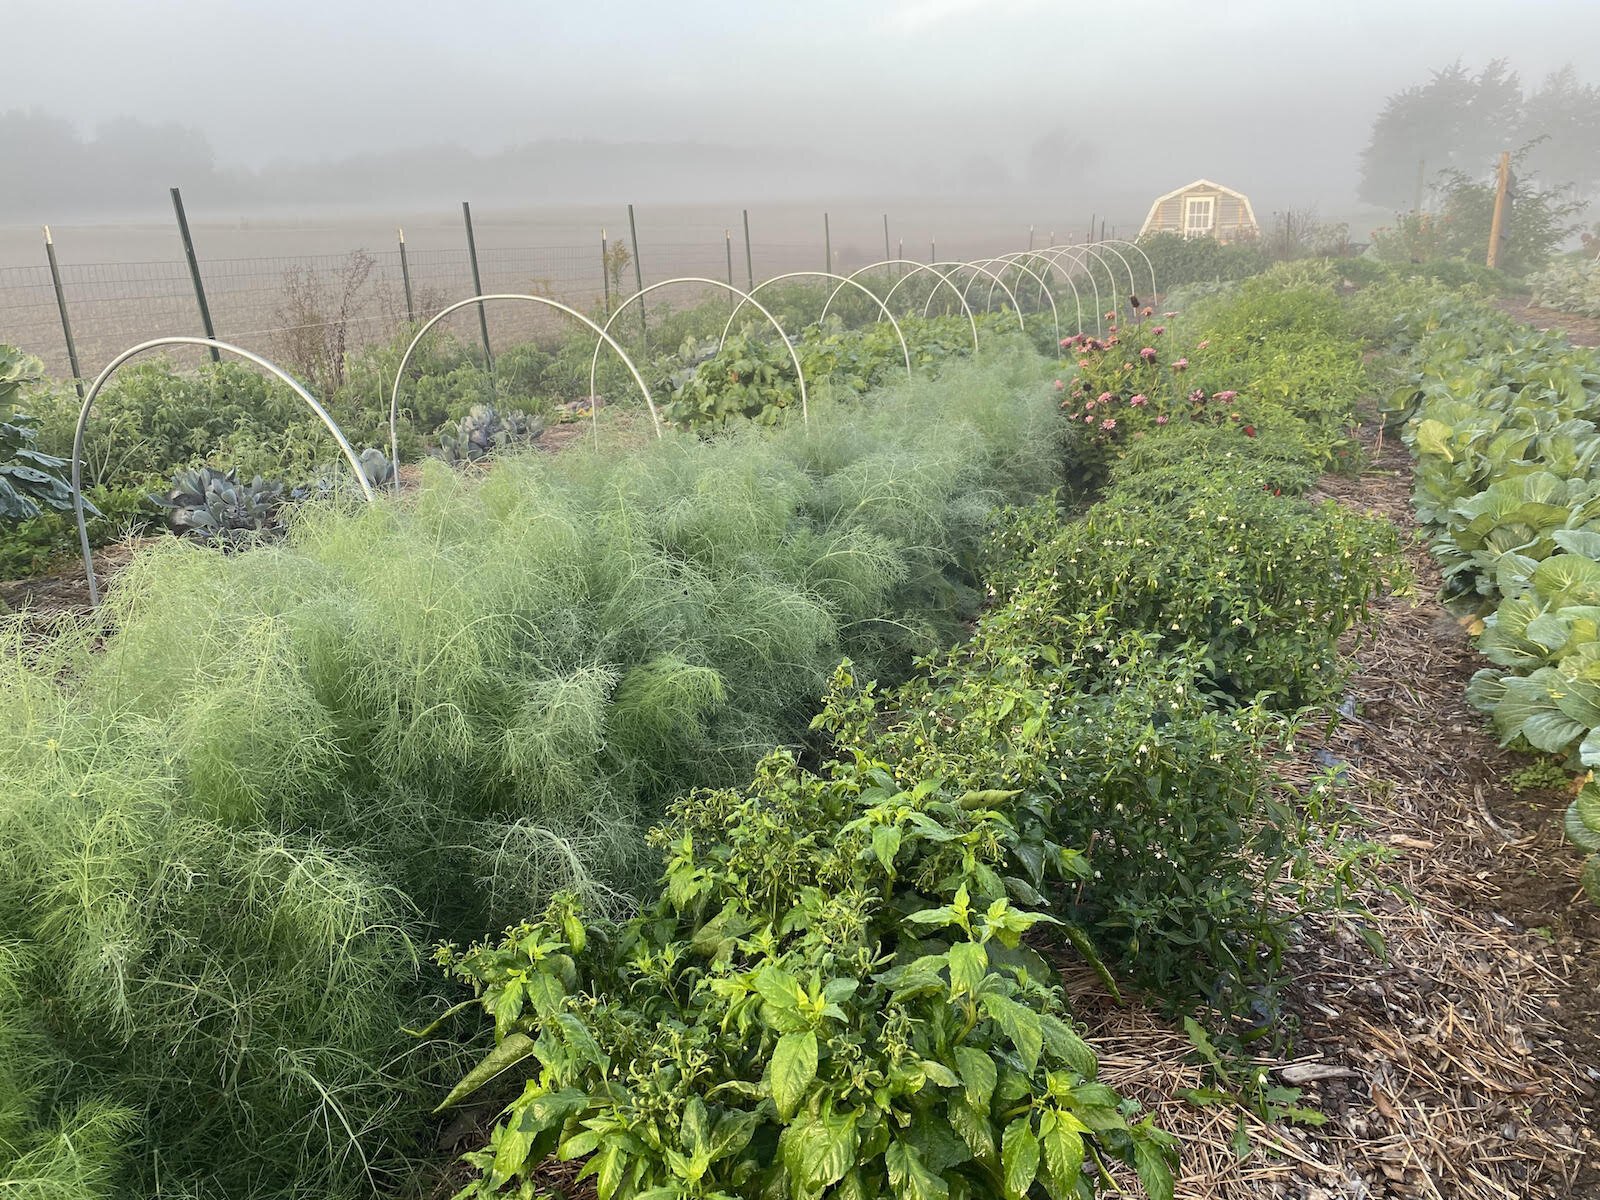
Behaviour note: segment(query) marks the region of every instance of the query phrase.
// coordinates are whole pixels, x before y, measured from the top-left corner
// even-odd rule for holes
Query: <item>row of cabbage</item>
[[[1600,854],[1600,788],[1591,770],[1600,764],[1600,352],[1570,345],[1562,335],[1529,328],[1472,299],[1442,297],[1402,319],[1401,343],[1409,353],[1410,376],[1392,397],[1392,415],[1406,420],[1404,436],[1417,458],[1413,504],[1442,570],[1446,603],[1467,619],[1490,666],[1476,673],[1467,694],[1475,706],[1490,715],[1503,742],[1561,756],[1567,767],[1588,773],[1566,815],[1566,833],[1586,854]],[[1589,859],[1582,878],[1591,895],[1600,898],[1599,856]]]

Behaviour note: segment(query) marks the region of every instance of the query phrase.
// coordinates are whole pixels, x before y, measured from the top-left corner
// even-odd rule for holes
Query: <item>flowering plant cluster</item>
[[[1140,326],[1138,340],[1124,343],[1116,324],[1111,324],[1104,338],[1083,334],[1061,339],[1062,352],[1075,360],[1076,370],[1070,378],[1053,381],[1080,460],[1094,481],[1123,444],[1179,420],[1234,426],[1247,439],[1257,435],[1256,421],[1236,404],[1241,393],[1234,387],[1208,393],[1203,387],[1186,386],[1191,368],[1198,369],[1201,363],[1190,355],[1206,356],[1210,340],[1201,340],[1188,354],[1162,344],[1169,331],[1167,325]]]

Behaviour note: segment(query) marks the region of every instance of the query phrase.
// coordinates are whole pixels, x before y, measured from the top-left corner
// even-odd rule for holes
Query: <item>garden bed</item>
[[[1289,1007],[1302,1029],[1292,1059],[1260,1062],[1278,1078],[1303,1079],[1307,1102],[1329,1118],[1320,1129],[1246,1117],[1253,1152],[1242,1160],[1231,1145],[1240,1108],[1193,1106],[1180,1094],[1205,1082],[1183,1028],[1146,1006],[1113,1004],[1095,974],[1066,954],[1059,959],[1072,1009],[1086,1023],[1108,1084],[1144,1103],[1184,1145],[1177,1195],[1203,1200],[1501,1197],[1588,1197],[1600,1186],[1595,1133],[1600,916],[1577,895],[1580,856],[1559,844],[1559,818],[1569,796],[1517,795],[1505,780],[1527,757],[1501,749],[1464,696],[1466,681],[1480,663],[1461,625],[1437,603],[1438,569],[1414,540],[1408,552],[1418,595],[1378,600],[1375,632],[1349,646],[1356,666],[1347,691],[1355,709],[1329,738],[1307,741],[1293,773],[1305,782],[1336,764],[1347,770],[1347,796],[1393,856],[1379,877],[1398,892],[1372,898],[1373,922],[1389,951],[1383,964],[1359,938],[1318,919],[1291,956]],[[1390,441],[1360,478],[1327,477],[1318,492],[1411,529],[1408,454]]]

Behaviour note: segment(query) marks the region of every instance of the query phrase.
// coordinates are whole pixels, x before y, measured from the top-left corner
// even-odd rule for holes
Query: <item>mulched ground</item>
[[[1102,1058],[1102,1077],[1158,1114],[1158,1122],[1184,1139],[1179,1197],[1320,1200],[1600,1197],[1600,1142],[1594,1131],[1600,1060],[1600,913],[1579,894],[1577,855],[1560,841],[1559,820],[1567,795],[1515,793],[1505,778],[1530,760],[1498,748],[1484,719],[1464,701],[1465,683],[1481,664],[1462,628],[1434,599],[1439,577],[1423,547],[1414,542],[1407,553],[1416,576],[1416,595],[1382,600],[1372,634],[1350,647],[1356,666],[1348,688],[1355,712],[1328,738],[1304,740],[1291,776],[1304,783],[1338,763],[1346,773],[1346,796],[1394,858],[1378,868],[1383,883],[1403,891],[1367,896],[1389,957],[1379,961],[1351,931],[1321,920],[1310,923],[1292,957],[1289,1005],[1302,1028],[1292,1061],[1263,1062],[1279,1079],[1304,1085],[1306,1101],[1329,1118],[1322,1128],[1247,1121],[1254,1150],[1242,1160],[1231,1148],[1237,1109],[1193,1107],[1178,1094],[1205,1082],[1181,1026],[1138,1004],[1118,1008],[1087,969],[1067,969],[1066,989]],[[1409,532],[1409,455],[1391,442],[1359,479],[1328,479],[1321,493],[1360,510],[1381,513]]]

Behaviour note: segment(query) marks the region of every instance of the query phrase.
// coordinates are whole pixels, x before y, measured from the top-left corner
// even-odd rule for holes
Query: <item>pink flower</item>
[[[1148,400],[1146,396],[1142,394],[1136,394],[1129,399],[1130,406],[1137,407],[1143,406],[1147,404]]]
[[[1243,432],[1247,437],[1254,438],[1256,435],[1256,428],[1252,425],[1247,425],[1243,427]]]
[[[1090,366],[1090,361],[1086,358],[1080,358],[1077,365],[1081,368],[1086,368]]]
[[[1143,347],[1139,352],[1139,357],[1146,362],[1153,362],[1157,356],[1157,351],[1152,347]]]
[[[1205,350],[1209,345],[1209,338],[1198,343],[1197,348],[1199,350]]]
[[[1086,414],[1084,418],[1085,423],[1093,424],[1095,418],[1090,414]]]
[[[1157,326],[1152,328],[1152,336],[1161,336],[1166,330],[1166,326]]]
[[[1109,321],[1114,321],[1116,317],[1116,312],[1107,312],[1105,315],[1105,319]]]
[[[1065,386],[1063,381],[1059,379],[1054,380],[1054,389],[1059,392],[1064,390]]]
[[[1150,306],[1146,306],[1140,310],[1142,317],[1150,317],[1153,313],[1153,308]]]
[[[1163,317],[1169,319],[1173,318],[1180,314],[1176,311],[1168,311],[1163,313]]]
[[[1085,404],[1085,410],[1091,410],[1095,407],[1097,402],[1094,400],[1088,400]]]
[[[1100,394],[1098,398],[1099,403],[1103,404],[1107,404],[1113,401],[1114,397],[1112,393],[1108,391]]]
[[[1109,337],[1105,343],[1106,347],[1110,347],[1119,344],[1119,338],[1113,334],[1113,336]]]
[[[1060,339],[1059,346],[1063,348],[1069,347],[1076,344],[1078,340],[1078,334]]]
[[[1188,398],[1191,403],[1202,403],[1206,400],[1206,395],[1202,389],[1197,388],[1190,393]]]
[[[1107,431],[1114,430],[1116,426],[1116,421],[1112,418],[1106,418],[1101,423],[1101,429]]]
[[[1168,416],[1164,415],[1158,415],[1155,422],[1159,426],[1163,426],[1167,424],[1169,420]]]
[[[1233,400],[1238,394],[1236,390],[1223,390],[1214,394],[1214,399],[1225,402]]]
[[[1186,370],[1189,364],[1187,357],[1182,357],[1171,364],[1172,370],[1180,372]]]

